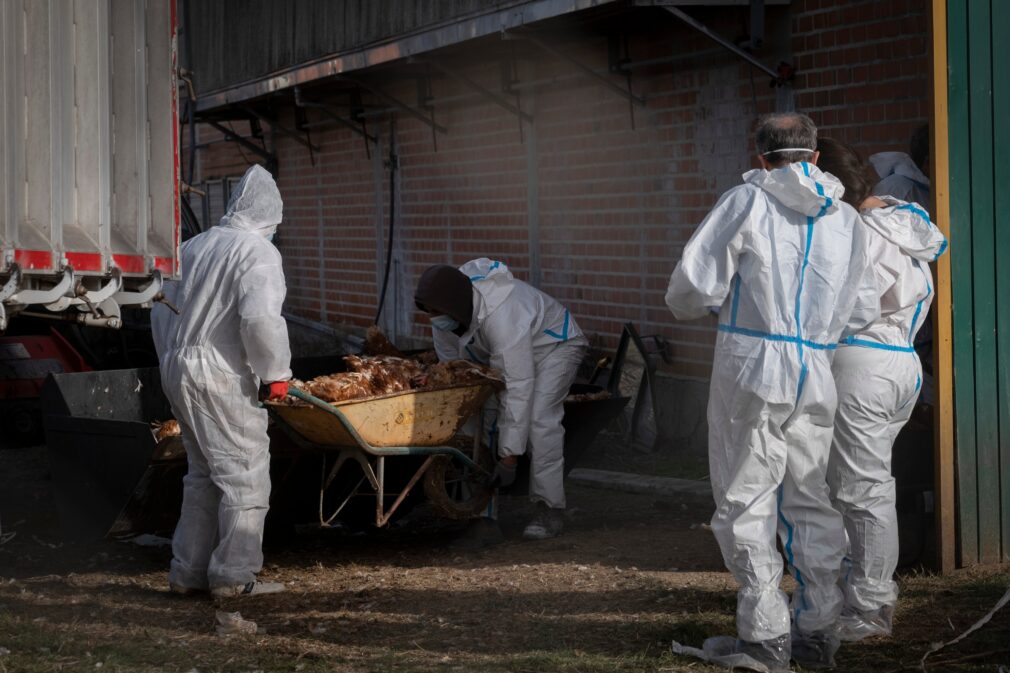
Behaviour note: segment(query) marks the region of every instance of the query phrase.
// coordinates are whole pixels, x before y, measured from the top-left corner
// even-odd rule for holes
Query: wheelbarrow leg
[[[363,483],[368,480],[373,489],[379,490],[379,482],[366,457],[357,449],[342,449],[339,454],[337,459],[327,475],[326,464],[326,454],[323,453],[319,502],[319,518],[321,525],[328,526],[336,518],[353,496],[358,493]],[[350,459],[354,459],[359,465],[364,473],[361,479],[355,487],[336,510],[327,519],[324,515],[324,498],[326,490],[332,483],[340,469]]]
[[[384,481],[385,471],[384,456],[377,457],[377,472],[378,484],[376,490],[377,495],[376,506],[376,525],[380,527],[384,518],[383,514],[384,508],[383,504],[384,498]]]
[[[380,503],[380,511],[377,520],[377,526],[380,527],[386,524],[407,496],[430,466],[434,459],[434,456],[429,456],[422,465],[415,473],[389,509],[384,515],[381,511],[381,500]]]
[[[323,508],[323,498],[324,492],[321,490],[320,497],[320,504],[319,511],[320,525],[329,527],[332,522],[340,513],[353,496],[357,494],[362,484],[366,481],[366,477],[362,476],[358,483],[355,487],[348,495],[330,517],[324,519]]]

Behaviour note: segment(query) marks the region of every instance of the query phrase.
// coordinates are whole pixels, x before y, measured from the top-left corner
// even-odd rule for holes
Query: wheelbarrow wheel
[[[477,516],[487,507],[493,491],[487,484],[487,474],[475,471],[448,456],[436,456],[424,476],[423,488],[429,502],[437,514],[450,519],[465,520]],[[489,450],[483,444],[474,459],[477,464],[489,473],[493,467]],[[465,451],[471,446],[460,441],[460,448]]]

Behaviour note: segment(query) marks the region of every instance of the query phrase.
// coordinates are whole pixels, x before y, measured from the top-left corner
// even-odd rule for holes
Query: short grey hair
[[[790,163],[810,160],[817,146],[817,128],[809,116],[798,113],[773,113],[762,116],[758,121],[755,141],[758,153],[766,158],[772,165],[779,166]],[[808,150],[795,151],[796,148],[811,148]],[[779,151],[784,149],[790,149],[790,151]]]

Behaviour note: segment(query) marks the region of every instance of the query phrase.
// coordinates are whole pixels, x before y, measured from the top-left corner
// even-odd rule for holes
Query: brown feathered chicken
[[[350,371],[363,374],[368,378],[370,386],[376,396],[409,390],[416,386],[411,383],[418,380],[424,375],[424,367],[419,363],[412,360],[391,356],[364,357],[351,355],[344,358]]]
[[[458,385],[468,385],[492,382],[501,384],[503,379],[497,371],[489,367],[463,360],[444,362],[427,366],[416,360],[386,355],[372,357],[351,355],[344,358],[349,371],[330,375],[321,376],[306,382],[291,380],[291,385],[329,403],[335,403],[409,391],[435,389]],[[284,403],[298,405],[302,403],[289,396]]]
[[[181,429],[177,420],[171,419],[163,422],[156,421],[152,423],[152,430],[155,435],[155,439],[159,442],[166,438],[181,435]]]
[[[465,360],[452,360],[431,365],[427,369],[427,379],[426,386],[432,388],[440,388],[453,385],[485,383],[489,381],[502,382],[502,377],[497,371],[489,367]]]
[[[427,351],[423,351],[413,356],[415,360],[426,366],[429,366],[438,363],[438,356],[434,350],[429,350]]]
[[[404,354],[391,342],[377,325],[372,325],[367,330],[364,345],[364,354],[370,356],[388,356],[403,357]]]
[[[345,372],[336,374],[321,376],[304,383],[302,389],[321,400],[332,403],[374,396],[372,390],[368,376],[358,372]]]

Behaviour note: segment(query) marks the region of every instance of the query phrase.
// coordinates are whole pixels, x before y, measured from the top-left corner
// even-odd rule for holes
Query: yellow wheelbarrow
[[[447,387],[433,390],[415,390],[331,404],[294,387],[289,394],[304,404],[267,403],[267,408],[276,422],[300,448],[320,452],[322,459],[319,500],[319,522],[325,526],[331,525],[355,495],[363,495],[363,490],[369,486],[375,497],[375,525],[381,527],[387,524],[422,478],[425,495],[438,513],[449,518],[466,519],[479,513],[488,505],[492,492],[488,485],[492,461],[489,451],[480,441],[480,427],[473,434],[473,441],[456,436],[471,416],[479,420],[481,407],[494,391],[494,386],[490,382]],[[327,515],[325,507],[326,494],[338,473],[350,461],[357,463],[364,474],[333,512]],[[396,471],[410,476],[403,487],[389,484],[387,458],[419,457],[424,459],[412,472]],[[395,497],[392,503],[387,506],[387,499]]]

